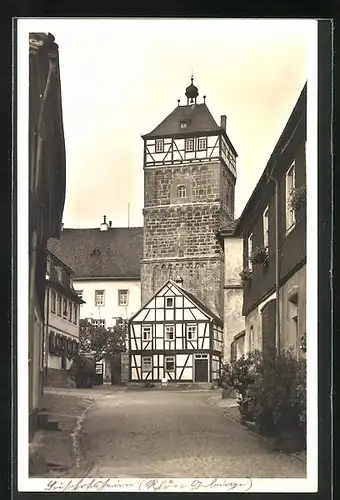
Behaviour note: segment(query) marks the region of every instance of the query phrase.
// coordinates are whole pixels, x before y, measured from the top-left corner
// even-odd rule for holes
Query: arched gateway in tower
[[[144,226],[143,255],[141,270],[142,304],[145,304],[168,279],[174,279],[179,275],[183,280],[183,287],[193,294],[219,316],[223,316],[223,252],[216,239],[216,231],[234,219],[234,192],[236,180],[236,160],[237,154],[226,132],[226,117],[222,114],[220,126],[216,123],[205,102],[198,102],[199,93],[191,78],[191,83],[186,90],[186,104],[177,106],[154,130],[142,137],[144,141]]]

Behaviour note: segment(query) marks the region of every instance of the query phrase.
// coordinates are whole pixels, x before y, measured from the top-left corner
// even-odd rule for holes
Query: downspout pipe
[[[267,174],[269,180],[275,183],[275,188],[275,283],[276,305],[276,348],[279,354],[280,352],[280,314],[279,291],[280,273],[279,250],[279,184],[277,179],[271,175]]]

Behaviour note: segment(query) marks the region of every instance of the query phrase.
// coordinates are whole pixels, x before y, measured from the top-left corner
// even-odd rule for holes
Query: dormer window
[[[207,148],[207,139],[205,138],[199,138],[198,143],[198,149],[201,150],[206,150]]]
[[[178,185],[177,192],[177,196],[180,198],[185,198],[186,196],[186,186],[182,185],[180,185],[179,187]]]
[[[156,152],[164,152],[164,140],[162,139],[156,139],[155,146],[155,148]]]
[[[181,128],[187,128],[187,122],[181,122],[180,125]]]
[[[194,140],[193,138],[189,138],[185,140],[185,151],[190,152],[194,151]]]

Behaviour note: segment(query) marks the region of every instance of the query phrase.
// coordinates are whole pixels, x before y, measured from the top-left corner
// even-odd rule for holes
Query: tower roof
[[[205,103],[197,104],[181,106],[177,106],[156,128],[149,133],[143,136],[143,138],[150,138],[154,137],[193,133],[220,131],[224,129],[218,126],[216,122]],[[187,126],[183,129],[181,126],[181,122],[186,122]]]
[[[191,84],[186,88],[186,92],[185,93],[186,97],[190,99],[194,99],[198,97],[199,93],[198,94],[198,89],[193,83],[193,75],[191,78]]]

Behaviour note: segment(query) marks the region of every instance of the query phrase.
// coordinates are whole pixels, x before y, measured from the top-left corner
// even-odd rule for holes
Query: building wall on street
[[[68,302],[70,300],[73,304],[73,308],[76,307],[77,309],[77,320],[75,324],[74,319],[74,314],[71,321],[66,317],[62,316],[64,315],[59,316],[56,309],[55,314],[51,310],[51,295],[52,291],[49,287],[46,292],[45,305],[45,311],[46,325],[48,325],[48,329],[52,329],[57,333],[63,334],[69,337],[73,340],[79,341],[79,314],[80,306],[75,302],[68,298],[67,297]]]
[[[284,348],[294,347],[296,354],[300,357],[301,351],[300,347],[301,343],[301,337],[306,334],[306,265],[305,265],[295,273],[280,289],[281,343]],[[298,294],[298,299],[297,303],[290,301],[289,297],[292,291],[296,290]],[[297,322],[292,318],[297,314]]]
[[[245,320],[245,328],[246,332],[245,337],[245,352],[256,350],[262,350],[262,318],[261,311],[265,305],[276,297],[275,294],[271,294],[254,308],[251,312],[246,315]]]
[[[242,314],[243,300],[243,290],[241,280],[239,275],[242,270],[243,260],[243,239],[240,237],[225,237],[224,240],[224,362],[230,361],[231,351],[231,344],[234,340],[234,336],[238,334],[245,329],[245,319]]]
[[[86,302],[80,306],[80,319],[105,319],[105,327],[113,327],[116,323],[116,318],[121,317],[127,320],[132,314],[136,313],[141,306],[141,288],[139,280],[86,280],[74,279],[73,282],[74,289],[77,291],[82,290],[83,292],[82,298]],[[95,303],[95,290],[105,290],[105,302],[103,306],[98,307]],[[123,306],[119,305],[119,290],[128,290],[128,306]]]
[[[297,355],[301,356],[301,336],[306,335],[306,264],[289,279],[285,283],[280,289],[279,293],[280,315],[280,342],[281,348],[287,349],[292,347]],[[276,294],[271,294],[248,314],[245,319],[246,333],[245,346],[248,351],[256,349],[262,350],[262,318],[261,311],[268,302],[276,298]],[[298,300],[297,304],[289,300],[290,293],[294,290],[298,290]],[[293,318],[297,314],[297,323]]]
[[[29,382],[30,382],[32,394],[32,405],[31,410],[34,411],[38,408],[42,391],[43,362],[42,364],[43,354],[42,352],[43,348],[43,323],[39,317],[36,311],[34,313],[34,322],[33,333],[31,359],[30,357],[31,375],[32,377]]]
[[[242,288],[224,289],[224,351],[223,353],[225,362],[230,361],[231,353],[231,344],[233,341],[235,336],[245,329],[245,318],[242,314],[243,296],[243,292]]]

